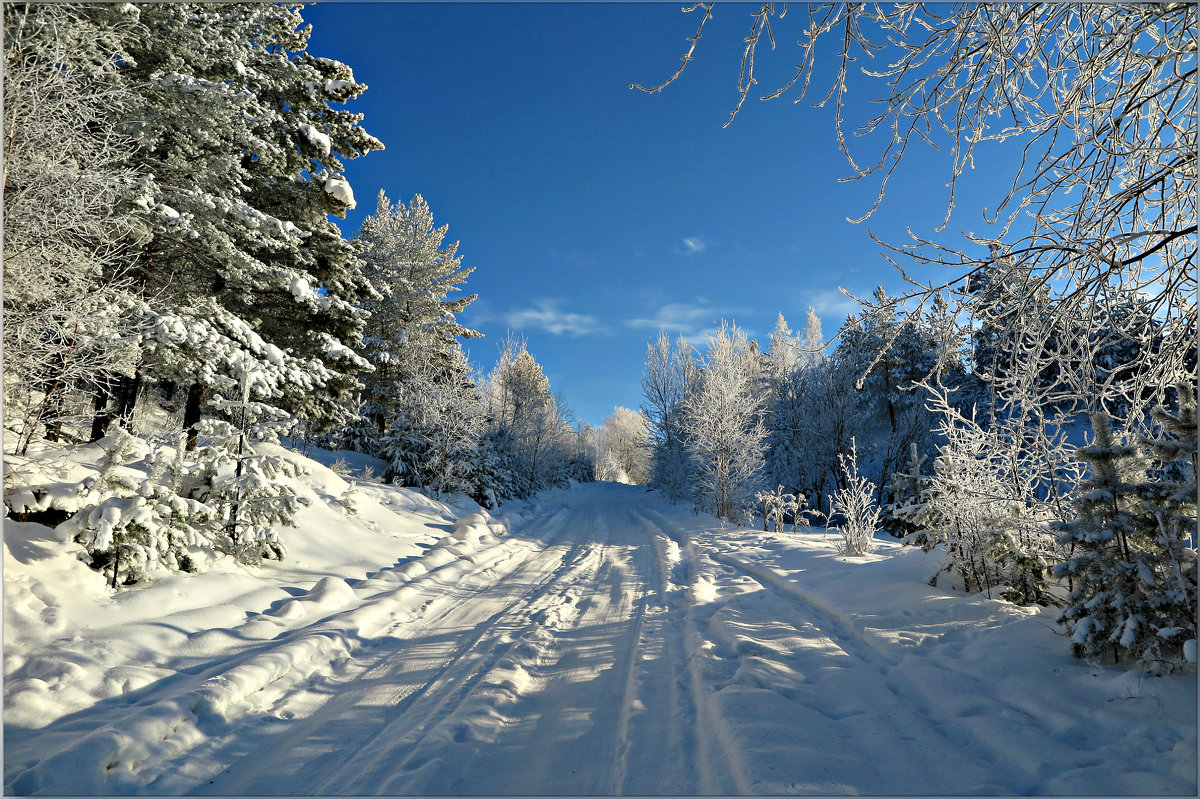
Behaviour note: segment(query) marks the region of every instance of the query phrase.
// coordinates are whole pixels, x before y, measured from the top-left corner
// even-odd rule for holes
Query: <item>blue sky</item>
[[[630,90],[630,83],[657,84],[675,70],[699,19],[671,4],[432,4],[335,2],[306,7],[304,16],[314,27],[309,52],[347,62],[370,90],[348,106],[388,148],[346,164],[359,206],[339,223],[347,235],[354,234],[380,189],[399,202],[421,193],[473,272],[465,289],[480,296],[460,317],[487,337],[469,342],[471,360],[489,370],[507,330],[524,335],[551,382],[582,419],[598,426],[616,405],[639,407],[641,366],[647,342],[662,328],[700,342],[719,318],[732,319],[764,343],[779,311],[798,329],[810,304],[816,307],[829,336],[855,307],[837,288],[867,297],[876,284],[896,291],[901,282],[868,233],[902,243],[907,228],[930,235],[944,215],[950,155],[923,146],[910,152],[876,217],[858,226],[845,221],[868,210],[878,188],[876,182],[838,183],[851,172],[837,147],[831,112],[785,98],[763,103],[751,97],[730,128],[722,127],[737,100],[736,83],[749,5],[718,6],[685,76],[659,95]],[[980,213],[995,175],[979,169],[960,190],[960,206],[946,234],[986,229]],[[785,84],[798,57],[794,33],[780,27],[779,51],[759,53],[761,94]],[[875,111],[858,85],[850,85],[858,119]],[[859,142],[864,161],[878,156],[868,142]]]

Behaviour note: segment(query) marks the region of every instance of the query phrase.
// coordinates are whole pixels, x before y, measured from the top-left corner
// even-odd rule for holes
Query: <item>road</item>
[[[452,584],[433,572],[423,580],[424,600],[415,614],[401,609],[337,674],[320,676],[320,685],[293,692],[302,706],[323,692],[331,698],[318,708],[290,707],[293,696],[284,695],[263,712],[287,723],[258,724],[207,744],[192,756],[230,764],[196,792],[220,794],[601,794],[728,793],[737,787],[697,723],[687,661],[681,608],[673,605],[662,556],[666,535],[631,502],[615,503],[612,489],[587,494],[535,526],[471,556],[469,569],[454,568]],[[164,776],[161,788],[185,787]],[[373,601],[396,601],[390,592]]]
[[[712,522],[634,487],[597,483],[533,501],[507,536],[461,546],[444,539],[419,556],[385,566],[357,582],[326,578],[294,600],[274,603],[220,634],[235,643],[218,656],[178,661],[173,675],[129,696],[116,697],[36,731],[15,730],[5,743],[7,792],[251,795],[429,795],[972,794],[1169,792],[1194,784],[1194,737],[1146,723],[1158,712],[1149,692],[1083,706],[1072,682],[1052,682],[1069,660],[1029,665],[1037,680],[989,664],[993,629],[1032,621],[1031,610],[937,592],[915,576],[897,577],[840,559],[819,541],[801,558],[796,542],[746,531],[714,532]],[[855,595],[872,591],[872,579],[888,579],[886,595],[862,605],[876,610],[849,615],[809,594],[806,583],[832,585],[837,579],[854,579]],[[755,564],[777,547],[791,548],[791,575]],[[90,786],[70,782],[94,771]],[[1146,744],[1129,750],[1133,733]]]

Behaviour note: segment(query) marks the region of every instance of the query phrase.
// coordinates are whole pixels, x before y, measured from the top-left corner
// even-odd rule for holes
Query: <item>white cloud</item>
[[[861,306],[854,300],[837,290],[823,290],[807,295],[804,306],[813,306],[824,324],[835,328],[840,326],[847,316],[859,313]]]
[[[688,253],[698,253],[704,251],[706,247],[706,243],[699,237],[688,237],[681,240]]]
[[[695,303],[668,303],[660,307],[653,316],[626,320],[625,325],[629,327],[665,331],[670,334],[681,334],[693,341],[701,341],[707,336],[713,334],[722,318],[732,320],[736,314],[746,312],[742,309],[715,307],[699,297]]]
[[[534,307],[514,310],[499,315],[500,319],[509,326],[515,329],[536,328],[555,335],[581,336],[602,331],[597,319],[593,316],[562,311],[560,307],[561,301],[553,299],[534,299]]]

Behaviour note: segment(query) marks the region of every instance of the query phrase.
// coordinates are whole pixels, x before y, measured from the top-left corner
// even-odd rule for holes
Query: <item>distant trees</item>
[[[596,433],[594,464],[596,479],[635,484],[646,484],[650,477],[649,461],[650,457],[648,420],[644,413],[617,406]]]
[[[483,389],[487,405],[486,427],[489,445],[497,456],[508,465],[509,496],[526,497],[548,487],[565,484],[571,477],[580,477],[572,462],[585,455],[577,452],[577,440],[572,425],[571,412],[561,398],[553,395],[541,366],[528,351],[525,341],[510,335],[503,345],[498,363],[489,375]]]

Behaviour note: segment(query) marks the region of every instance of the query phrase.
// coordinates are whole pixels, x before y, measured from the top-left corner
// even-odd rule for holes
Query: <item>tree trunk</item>
[[[200,421],[205,387],[199,383],[193,383],[188,390],[183,421],[183,428],[187,432],[186,451],[194,451],[197,443],[197,432],[194,426]]]
[[[118,402],[115,415],[122,427],[132,433],[133,414],[143,383],[141,372],[136,372],[133,377],[122,378],[118,392]]]
[[[45,422],[46,426],[45,439],[50,442],[56,442],[60,441],[63,418],[63,391],[56,390],[51,397],[47,397],[48,407],[48,417]]]
[[[112,396],[111,387],[107,382],[103,382],[97,387],[94,400],[94,407],[93,422],[89,442],[94,442],[104,437],[113,417],[108,411],[108,404]]]

